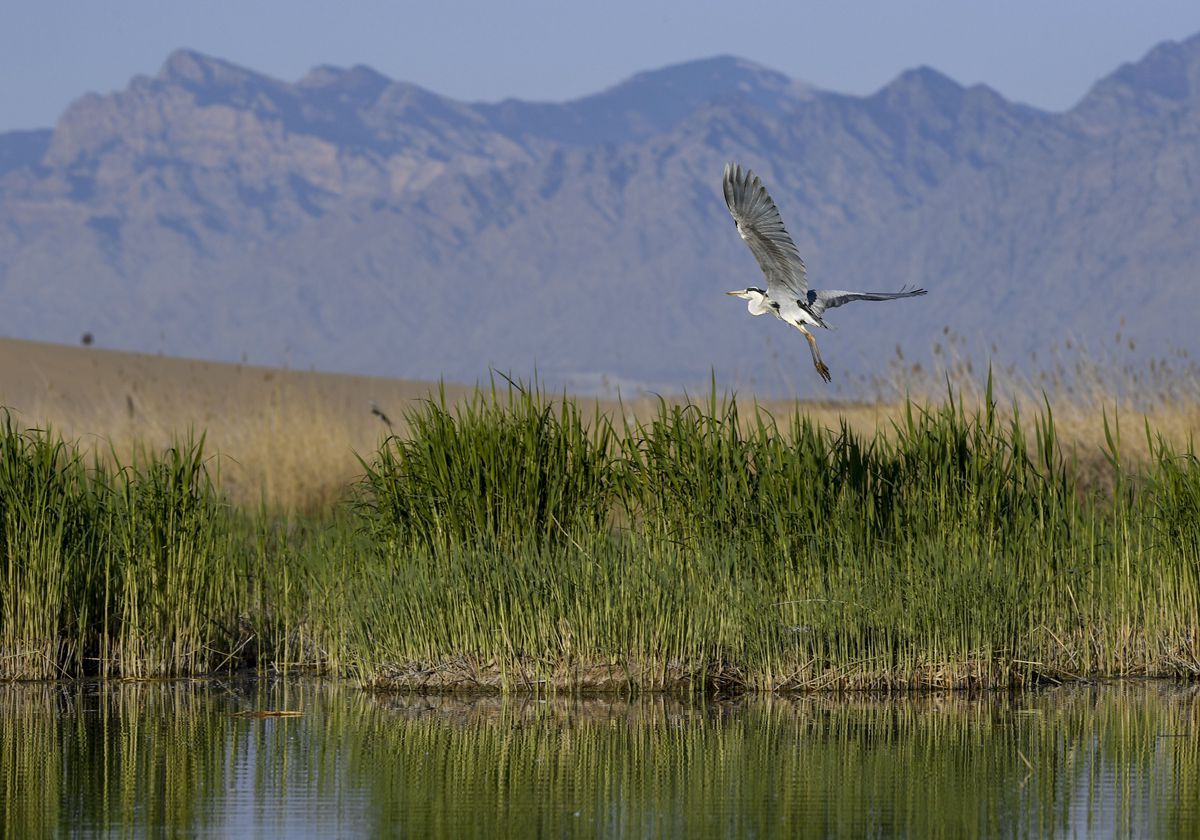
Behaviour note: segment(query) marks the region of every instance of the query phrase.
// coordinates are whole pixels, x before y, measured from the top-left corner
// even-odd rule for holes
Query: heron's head
[[[727,292],[726,294],[744,299],[749,301],[747,308],[751,315],[758,316],[774,311],[778,314],[776,304],[769,300],[765,290],[755,287],[749,287],[744,289]]]
[[[726,292],[727,295],[738,297],[750,301],[759,301],[766,297],[766,291],[755,287],[748,287],[748,288]]]

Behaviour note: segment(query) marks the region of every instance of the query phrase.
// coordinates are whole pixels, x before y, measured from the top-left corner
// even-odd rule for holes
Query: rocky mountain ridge
[[[819,338],[838,385],[880,371],[899,343],[911,359],[926,354],[945,326],[1018,363],[1066,339],[1106,348],[1120,329],[1149,353],[1195,344],[1192,321],[1200,303],[1200,36],[1160,46],[1102,80],[1070,111],[1052,114],[1008,101],[986,86],[964,87],[929,67],[908,71],[869,97],[822,92],[736,57],[720,57],[644,73],[600,93],[567,103],[463,103],[361,68],[317,68],[291,84],[191,51],[174,52],[155,77],[136,77],[124,91],[78,99],[50,132],[0,133],[0,334],[69,343],[88,330],[108,347],[417,378],[477,379],[491,366],[586,390],[615,384],[678,389],[718,381],[783,393],[821,394],[802,342],[784,325],[751,318],[721,292],[757,281],[757,267],[733,230],[720,196],[720,169],[731,159],[760,171],[801,249],[815,286],[888,290],[915,283],[931,290],[924,298],[885,304],[858,303],[832,313],[835,330]]]

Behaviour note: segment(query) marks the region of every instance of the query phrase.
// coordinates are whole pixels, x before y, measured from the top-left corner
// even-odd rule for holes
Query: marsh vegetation
[[[1101,414],[1100,461],[1063,444],[1049,403],[1030,414],[1015,403],[1001,410],[987,386],[973,406],[951,390],[939,404],[902,403],[888,427],[864,434],[845,422],[827,425],[798,410],[782,416],[715,395],[702,402],[663,402],[638,417],[515,386],[482,391],[456,403],[434,396],[407,411],[402,432],[361,455],[360,477],[332,510],[303,516],[227,502],[212,477],[219,468],[198,437],[127,459],[89,454],[52,432],[24,429],[9,416],[0,433],[0,675],[12,679],[98,674],[129,677],[197,674],[249,666],[346,674],[376,687],[535,690],[691,688],[698,691],[1013,686],[1113,675],[1196,676],[1200,662],[1200,467],[1190,446],[1179,447],[1147,423],[1132,430]]]

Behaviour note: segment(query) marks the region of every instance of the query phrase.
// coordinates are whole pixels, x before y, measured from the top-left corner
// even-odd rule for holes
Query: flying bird
[[[922,288],[886,293],[809,289],[804,263],[795,244],[784,227],[780,213],[758,176],[731,162],[725,166],[723,182],[724,198],[741,237],[746,242],[766,278],[766,289],[752,286],[726,293],[749,301],[748,310],[754,316],[770,314],[797,328],[807,339],[815,368],[824,381],[831,381],[831,375],[820,354],[815,338],[808,328],[814,326],[829,328],[822,316],[828,310],[856,300],[889,300],[927,294]]]

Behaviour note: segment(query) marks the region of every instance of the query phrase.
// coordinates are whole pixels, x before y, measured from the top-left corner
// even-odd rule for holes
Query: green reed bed
[[[107,512],[96,486],[77,453],[48,435],[18,433],[6,414],[0,433],[0,546],[4,562],[0,569],[0,676],[55,676],[70,663],[78,664],[84,654],[81,641],[94,619],[96,569],[91,561],[103,553],[101,522]]]
[[[345,613],[347,566],[366,555],[358,529],[343,514],[327,522],[291,521],[263,510],[247,512],[231,508],[214,489],[202,439],[186,439],[160,453],[140,452],[130,464],[85,463],[77,448],[47,430],[21,430],[7,414],[0,426],[0,679],[38,679],[92,675],[137,678],[204,674],[251,665],[339,670],[342,640],[351,624]]]
[[[369,461],[364,461],[365,476],[356,501],[361,523],[383,544],[418,542],[430,546],[447,541],[466,545],[485,538],[552,539],[571,531],[594,533],[604,529],[611,507],[614,472],[612,427],[598,414],[587,424],[575,404],[565,399],[553,402],[537,392],[512,386],[502,395],[494,387],[452,413],[441,399],[427,401],[406,416],[411,432],[405,439],[393,437]]]
[[[240,617],[236,655],[230,659],[229,666],[247,665],[274,671],[299,670],[332,674],[350,674],[355,666],[347,640],[361,636],[368,612],[363,600],[372,594],[363,588],[364,579],[374,574],[370,561],[380,549],[361,528],[361,524],[342,510],[322,520],[282,518],[260,509],[255,516],[238,519],[247,539],[255,542],[248,558],[245,600]]]
[[[1031,424],[986,402],[970,410],[952,397],[931,411],[912,405],[887,435],[818,427],[802,414],[778,419],[730,399],[661,408],[642,424],[583,414],[574,402],[514,386],[452,409],[436,398],[411,410],[406,437],[390,439],[363,461],[364,475],[336,512],[318,521],[229,508],[214,490],[199,440],[119,468],[84,463],[74,448],[46,432],[20,431],[8,420],[0,437],[0,677],[35,678],[94,673],[131,677],[203,673],[236,667],[305,668],[352,675],[371,686],[428,688],[762,690],[1009,686],[1111,675],[1200,675],[1200,466],[1191,451],[1176,452],[1146,429],[1154,459],[1134,470],[1121,461],[1120,429],[1109,429],[1109,481],[1098,490],[1080,483],[1070,455],[1058,443],[1049,406]]]
[[[213,490],[198,441],[182,443],[161,455],[141,457],[128,466],[86,465],[76,449],[47,431],[17,429],[7,414],[0,429],[0,648],[0,678],[43,678],[93,673],[137,677],[204,672],[226,658],[235,639],[243,576],[230,513]]]
[[[1019,416],[1003,420],[990,400],[976,413],[951,400],[932,412],[912,406],[892,434],[863,439],[846,428],[821,430],[799,415],[782,422],[729,402],[662,407],[651,421],[614,430],[598,417],[586,428],[577,413],[533,392],[510,392],[506,401],[482,399],[455,416],[433,403],[412,414],[413,439],[389,442],[370,465],[356,510],[372,538],[349,612],[365,618],[350,646],[366,679],[378,685],[439,687],[654,688],[674,686],[771,689],[1009,686],[1104,674],[1193,675],[1200,671],[1197,623],[1200,562],[1196,508],[1200,472],[1191,454],[1179,455],[1158,440],[1155,463],[1135,480],[1122,472],[1115,435],[1110,450],[1117,490],[1108,501],[1079,490],[1070,461],[1059,447],[1048,407],[1027,436]],[[549,497],[562,513],[546,514]]]

